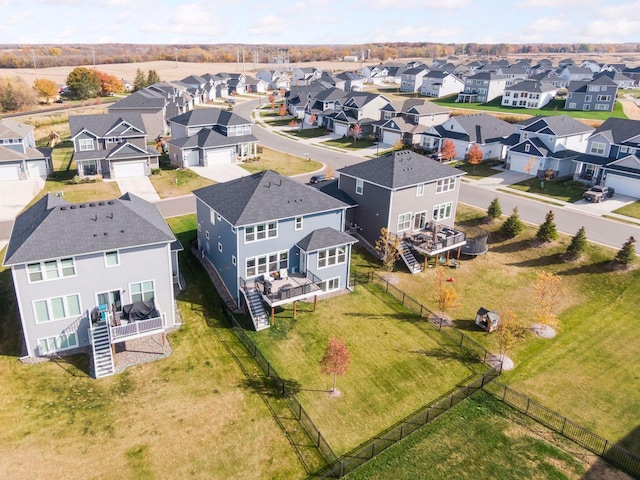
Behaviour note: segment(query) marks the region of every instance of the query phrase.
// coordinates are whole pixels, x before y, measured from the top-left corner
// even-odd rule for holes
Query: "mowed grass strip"
[[[323,167],[323,163],[310,159],[311,160],[263,147],[258,160],[249,159],[241,164],[242,168],[251,173],[256,173],[265,170],[273,170],[285,176],[293,176],[317,171]]]
[[[337,454],[345,453],[451,389],[473,373],[486,370],[475,358],[444,340],[438,332],[423,323],[426,321],[409,312],[395,300],[373,285],[358,285],[354,292],[318,302],[315,313],[311,303],[298,303],[297,319],[293,319],[292,307],[288,306],[276,315],[274,327],[251,335],[260,349],[280,375],[291,382],[297,390],[296,396],[321,432]],[[334,378],[321,374],[319,364],[329,339],[332,335],[343,339],[351,353],[351,367],[347,374],[338,378],[337,384],[342,396],[336,398],[329,395]]]
[[[193,190],[211,185],[215,183],[211,180],[201,176],[189,169],[185,168],[177,169],[166,167],[160,169],[160,174],[152,175],[149,178],[155,190],[161,198],[168,198],[190,194]]]
[[[0,326],[0,424],[0,478],[14,479],[51,478],[79,479],[94,478],[192,478],[207,479],[304,478],[306,474],[289,443],[259,395],[245,385],[246,377],[216,335],[214,329],[229,333],[228,342],[234,339],[220,320],[220,302],[202,268],[189,252],[182,252],[181,267],[187,287],[177,298],[184,325],[168,336],[174,353],[163,360],[131,367],[122,374],[96,380],[89,378],[87,356],[78,355],[35,365],[24,365],[17,361],[20,351],[19,323],[11,295],[4,304]],[[194,237],[195,215],[170,220],[186,249]],[[11,285],[10,271],[4,269],[0,274],[0,285]]]

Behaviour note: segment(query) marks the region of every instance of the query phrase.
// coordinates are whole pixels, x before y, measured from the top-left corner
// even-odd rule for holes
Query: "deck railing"
[[[116,326],[110,328],[111,342],[113,343],[122,339],[140,336],[157,331],[162,331],[164,328],[162,317],[156,317],[150,319],[134,321],[125,325]]]

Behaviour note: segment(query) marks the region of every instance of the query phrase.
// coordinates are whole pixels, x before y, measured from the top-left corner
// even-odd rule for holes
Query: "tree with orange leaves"
[[[440,152],[444,161],[449,161],[453,160],[456,156],[456,151],[454,142],[450,139],[446,139],[443,144]]]
[[[336,392],[337,376],[346,374],[349,369],[351,355],[344,341],[333,336],[329,341],[320,364],[322,374],[333,375],[334,378],[332,392]]]

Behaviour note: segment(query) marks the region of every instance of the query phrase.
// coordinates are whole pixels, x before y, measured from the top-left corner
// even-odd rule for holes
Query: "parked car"
[[[227,98],[225,101],[226,103],[231,104],[235,104],[236,102],[236,100],[232,98]]]
[[[614,189],[605,185],[593,185],[588,191],[584,192],[583,197],[586,200],[591,202],[598,203],[606,199],[612,197],[614,193]]]
[[[310,183],[312,184],[316,184],[321,183],[332,180],[335,178],[333,176],[329,176],[325,174],[317,174],[319,175],[315,175],[310,178]]]

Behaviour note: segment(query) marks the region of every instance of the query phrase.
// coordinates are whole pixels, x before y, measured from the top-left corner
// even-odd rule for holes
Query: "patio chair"
[[[288,277],[288,270],[285,268],[281,269],[280,269],[279,273],[279,277],[282,279],[287,279]]]

